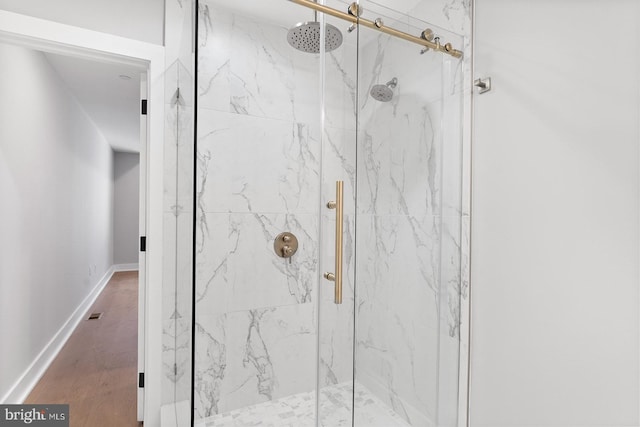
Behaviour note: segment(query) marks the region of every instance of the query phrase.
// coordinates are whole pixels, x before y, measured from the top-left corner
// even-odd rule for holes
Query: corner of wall
[[[63,325],[40,352],[29,366],[8,391],[0,400],[0,404],[21,404],[27,398],[29,394],[63,347],[73,332],[109,281],[116,270],[111,266],[104,275],[98,282],[87,296],[74,311]]]

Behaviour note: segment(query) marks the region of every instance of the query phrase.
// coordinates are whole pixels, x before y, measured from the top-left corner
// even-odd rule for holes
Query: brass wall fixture
[[[357,5],[349,7],[349,13],[345,12],[317,3],[312,0],[288,0],[295,3],[343,20],[356,24],[360,24],[370,28],[378,30],[382,32],[420,45],[433,50],[459,58],[463,57],[463,52],[452,47],[451,43],[441,44],[439,40],[435,41],[429,40],[422,36],[419,37],[385,26],[381,19],[377,19],[373,21],[359,17],[355,14],[361,13]]]
[[[291,264],[291,258],[296,252],[298,248],[298,240],[294,234],[289,232],[284,232],[276,236],[274,243],[274,250],[276,254],[280,257],[287,259],[288,258]]]
[[[344,181],[336,181],[336,200],[327,202],[327,208],[336,210],[335,243],[335,273],[328,272],[324,274],[325,279],[335,282],[334,292],[335,292],[334,300],[335,304],[342,304],[342,283],[343,271],[342,267],[343,261],[343,197]]]

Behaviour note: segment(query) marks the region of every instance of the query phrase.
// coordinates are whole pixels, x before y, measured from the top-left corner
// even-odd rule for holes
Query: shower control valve
[[[286,245],[284,247],[283,245],[282,251],[283,257],[290,257],[293,253],[294,252],[292,248]]]
[[[274,250],[277,255],[282,258],[288,258],[291,264],[291,258],[296,252],[298,248],[298,241],[295,235],[289,232],[284,232],[276,236],[274,243]]]

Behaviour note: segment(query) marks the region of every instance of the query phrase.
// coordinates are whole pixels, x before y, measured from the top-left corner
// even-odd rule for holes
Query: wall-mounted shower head
[[[297,25],[288,31],[287,40],[291,46],[298,50],[309,53],[320,53],[320,36],[321,30],[320,23],[316,21],[310,21],[297,24]],[[325,49],[327,53],[338,48],[343,43],[343,36],[339,29],[330,24],[325,24]]]
[[[397,84],[397,79],[395,77],[384,85],[381,84],[375,85],[370,89],[370,94],[375,100],[383,102],[387,102],[392,100],[393,96],[393,90]]]

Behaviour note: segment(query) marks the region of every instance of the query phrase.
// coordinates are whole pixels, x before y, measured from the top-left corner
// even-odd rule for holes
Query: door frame
[[[162,354],[162,324],[161,320],[162,282],[163,203],[164,135],[164,87],[165,51],[163,46],[153,44],[0,10],[0,41],[36,50],[109,63],[118,63],[137,67],[147,75],[148,110],[145,159],[141,149],[141,173],[145,173],[146,191],[140,203],[146,205],[146,212],[140,212],[144,217],[139,220],[146,224],[147,246],[139,287],[144,291],[143,302],[144,313],[143,318],[144,335],[139,346],[144,347],[145,391],[141,414],[149,425],[160,425]]]
[[[138,229],[140,238],[138,252],[139,267],[138,282],[138,336],[137,359],[138,384],[137,391],[137,421],[144,421],[144,401],[145,391],[143,386],[145,367],[145,348],[146,324],[145,320],[146,306],[145,302],[147,285],[146,280],[147,275],[146,268],[147,263],[146,254],[147,187],[148,151],[148,124],[147,116],[148,112],[143,110],[143,103],[148,102],[148,81],[147,70],[140,73],[140,107],[139,114],[140,122],[139,136],[140,140],[139,165],[139,220]],[[142,246],[144,238],[145,247]]]

